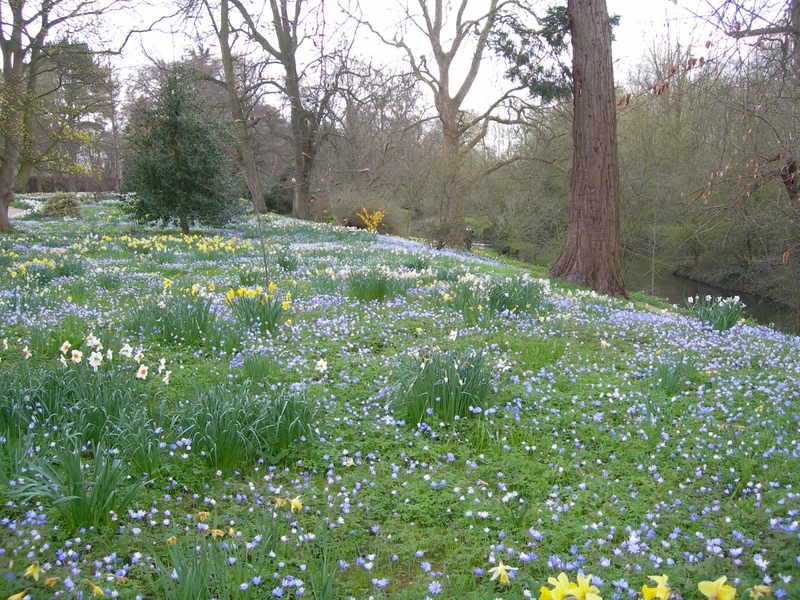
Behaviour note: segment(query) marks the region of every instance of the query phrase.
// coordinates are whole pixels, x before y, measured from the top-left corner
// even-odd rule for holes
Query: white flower
[[[71,355],[71,361],[77,364],[81,362],[83,355],[83,354],[80,350],[74,349],[73,348]]]
[[[96,372],[103,361],[103,355],[99,352],[96,351],[91,353],[88,362],[93,369]]]
[[[136,378],[143,380],[147,378],[148,372],[148,367],[145,365],[140,365],[136,373]]]
[[[28,348],[27,344],[26,346],[23,347],[22,352],[23,356],[26,360],[30,358],[32,355]]]
[[[92,333],[90,333],[85,340],[84,343],[89,347],[100,349],[102,344],[98,338]]]
[[[448,335],[448,339],[451,341],[455,341],[457,339],[458,335],[458,331],[454,329],[450,331]]]
[[[328,366],[327,362],[323,359],[320,359],[316,361],[315,366],[315,370],[321,373],[323,373],[327,371]]]
[[[129,344],[125,343],[120,350],[120,355],[126,358],[130,358],[132,356],[133,350],[131,346]]]
[[[162,378],[163,383],[165,384],[169,384],[172,371],[170,370],[166,370]]]
[[[64,354],[68,352],[71,347],[71,343],[68,341],[64,341],[61,346],[60,348],[60,352]]]
[[[159,361],[158,372],[160,374],[164,371],[166,363],[166,362],[165,358],[161,357]]]
[[[694,302],[694,298],[690,296],[687,299],[688,304],[693,304]]]
[[[143,361],[144,356],[141,350],[140,349],[133,357],[133,358],[137,363],[141,363],[142,359]]]

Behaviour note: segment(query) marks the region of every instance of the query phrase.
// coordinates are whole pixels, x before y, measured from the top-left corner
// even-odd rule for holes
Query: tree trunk
[[[187,235],[188,235],[190,231],[189,226],[189,221],[187,216],[182,216],[179,218],[179,222],[182,234]]]
[[[236,89],[236,79],[230,43],[229,1],[222,0],[220,7],[220,27],[218,33],[229,108],[238,139],[238,156],[255,211],[264,214],[266,210],[263,186],[259,176],[252,144],[251,130],[246,118],[241,101]]]
[[[464,248],[465,225],[464,202],[464,186],[460,171],[461,163],[460,147],[457,121],[443,127],[443,149],[446,167],[445,193],[446,201],[446,241],[449,246],[455,248]]]
[[[616,115],[609,21],[605,0],[568,0],[573,52],[573,157],[567,238],[561,255],[551,271],[552,276],[614,295],[626,296],[621,268],[620,249],[619,197],[619,174],[616,141]]]

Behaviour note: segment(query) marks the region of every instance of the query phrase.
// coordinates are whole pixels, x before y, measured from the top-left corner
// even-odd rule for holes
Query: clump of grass
[[[280,367],[270,356],[263,354],[257,354],[253,353],[245,356],[242,362],[242,377],[256,383],[277,379],[280,372]]]
[[[686,306],[691,314],[704,321],[711,323],[713,327],[719,330],[725,330],[729,329],[739,322],[743,318],[745,311],[745,306],[738,296],[723,298],[720,297],[714,298],[708,294],[704,297],[697,296],[687,298]]]
[[[85,527],[97,527],[109,524],[113,513],[124,512],[131,504],[140,486],[127,483],[127,475],[121,462],[111,456],[101,448],[97,448],[91,464],[83,462],[77,450],[62,450],[53,460],[40,462],[31,468],[32,477],[19,487],[15,494],[21,498],[41,500],[53,507],[65,525],[72,531]]]
[[[450,293],[445,296],[454,308],[463,314],[465,319],[469,323],[473,323],[483,316],[493,317],[499,314],[514,314],[522,312],[538,312],[543,308],[545,297],[545,290],[539,282],[525,278],[492,279],[486,280],[469,277],[461,280],[452,287]]]
[[[433,418],[446,422],[482,414],[487,407],[490,390],[491,369],[484,355],[473,350],[461,351],[435,351],[419,357],[409,359],[401,365],[398,378],[397,407],[407,423],[417,424]]]
[[[430,265],[430,260],[425,256],[418,254],[407,254],[403,259],[401,263],[403,267],[420,271],[427,269]]]
[[[198,295],[177,294],[144,302],[139,308],[133,311],[126,325],[127,330],[136,333],[140,333],[167,343],[175,343],[192,345],[211,344],[218,343],[223,338],[224,333],[214,310],[212,300]]]
[[[186,435],[192,438],[194,447],[203,452],[209,464],[218,469],[228,470],[254,462],[257,457],[264,456],[272,463],[280,462],[289,455],[296,442],[307,434],[314,416],[314,411],[310,403],[302,396],[289,394],[267,397],[255,395],[246,386],[232,390],[224,387],[212,388],[199,393],[185,417]]]
[[[161,460],[159,431],[144,406],[138,405],[123,410],[110,432],[108,438],[108,442],[118,449],[124,457],[128,459],[137,473],[142,474],[153,474],[160,468]]]
[[[363,272],[352,273],[347,280],[346,293],[349,297],[365,302],[378,301],[405,293],[408,286],[407,282],[395,278],[381,271],[374,270]]]
[[[672,397],[691,387],[697,380],[699,375],[699,371],[693,363],[687,360],[663,361],[657,365],[653,375],[656,387],[667,397]]]
[[[226,301],[235,319],[240,323],[248,327],[256,325],[263,331],[273,331],[287,321],[291,304],[291,296],[289,292],[281,298],[275,294],[274,284],[270,284],[266,293],[259,287],[249,289],[241,287],[236,290],[229,290],[226,296]]]
[[[287,273],[291,273],[297,270],[299,263],[298,257],[290,251],[290,248],[282,247],[277,250],[273,256],[274,263]]]

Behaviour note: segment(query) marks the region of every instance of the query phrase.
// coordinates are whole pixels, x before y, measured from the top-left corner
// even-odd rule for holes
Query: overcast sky
[[[712,33],[710,28],[695,17],[691,11],[702,12],[703,0],[607,0],[609,13],[621,16],[620,25],[615,28],[613,50],[617,83],[625,83],[631,71],[655,42],[669,33],[670,37],[703,50],[706,41]],[[141,35],[131,40],[122,57],[117,59],[123,81],[136,69],[148,63],[147,56],[166,61],[179,59],[187,49],[195,46],[196,34],[174,21],[161,24],[156,31]],[[392,36],[400,19],[399,0],[361,0],[362,14],[388,37]],[[504,83],[502,65],[490,56],[483,65],[476,84],[467,101],[468,108],[477,108]],[[363,26],[357,37],[356,51],[361,55],[397,68],[402,68],[402,54],[384,46]],[[167,4],[159,2],[154,7],[139,10],[139,19],[144,22],[153,18]],[[341,15],[334,0],[325,0],[328,11]],[[477,10],[486,5],[486,0],[470,0]],[[423,49],[421,40],[411,41],[415,51]],[[123,31],[130,23],[130,16],[126,22],[113,25]]]

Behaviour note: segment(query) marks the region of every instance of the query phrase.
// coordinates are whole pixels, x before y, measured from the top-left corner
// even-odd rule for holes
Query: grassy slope
[[[152,376],[136,381],[134,363],[121,363],[162,445],[160,470],[145,477],[127,466],[131,480],[145,480],[133,509],[98,531],[68,531],[49,503],[23,499],[7,485],[1,488],[0,559],[9,572],[0,584],[0,598],[28,587],[37,599],[52,593],[22,573],[35,560],[59,578],[55,592],[71,584],[88,594],[89,580],[122,597],[179,597],[171,569],[183,580],[198,544],[219,596],[259,598],[278,587],[290,598],[300,585],[285,577],[302,578],[306,597],[335,569],[333,597],[418,598],[437,593],[446,598],[521,598],[560,571],[594,573],[604,598],[627,597],[653,574],[665,572],[684,598],[699,598],[695,582],[725,575],[739,583],[740,594],[766,577],[789,598],[800,597],[800,580],[783,578],[799,571],[800,339],[744,324],[723,333],[679,314],[658,314],[633,304],[555,286],[547,310],[469,322],[445,300],[452,278],[467,271],[490,278],[519,272],[518,265],[468,261],[424,249],[410,250],[361,234],[280,219],[266,226],[271,279],[294,296],[292,323],[271,337],[232,325],[216,344],[159,341],[153,331],[132,332],[123,327],[138,304],[162,293],[165,275],[175,290],[197,284],[209,289],[223,321],[230,318],[221,296],[226,288],[252,282],[246,272],[260,268],[256,229],[246,225],[216,233],[233,242],[209,247],[123,223],[114,205],[86,209],[84,222],[24,221],[28,233],[0,243],[9,253],[2,268],[40,256],[79,263],[67,277],[17,288],[21,279],[0,278],[0,306],[7,317],[0,334],[10,345],[0,352],[0,377],[57,365],[58,348],[66,338],[76,345],[92,330],[117,352],[124,341],[142,348]],[[285,466],[246,465],[237,472],[216,472],[193,447],[183,445],[182,419],[200,389],[224,382],[239,388],[248,377],[258,391],[302,385],[321,409],[312,436],[297,445]],[[426,432],[398,422],[390,400],[402,356],[432,346],[480,349],[495,363],[492,416],[453,424],[430,423]],[[383,267],[415,281],[410,292],[383,302],[361,303],[343,295],[345,272]],[[30,430],[37,440],[22,467],[50,458],[47,425],[35,420]],[[669,390],[659,379],[659,365],[684,361],[694,367]],[[500,560],[518,569],[511,586],[495,586],[486,572]],[[230,532],[215,542],[198,525],[201,510],[210,513],[204,524]],[[173,374],[168,386],[152,375],[161,356]],[[303,509],[294,513],[275,498],[301,497]],[[6,387],[7,398],[25,396],[25,384]],[[253,354],[264,357],[246,370],[241,363]],[[314,370],[319,358],[327,362],[327,372]]]

